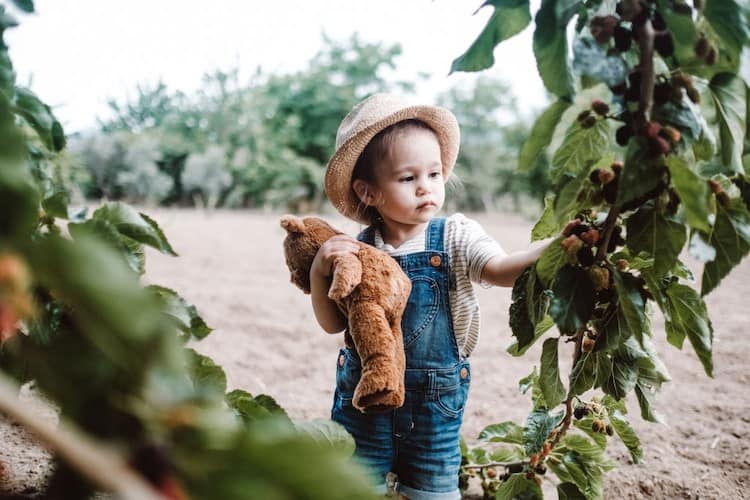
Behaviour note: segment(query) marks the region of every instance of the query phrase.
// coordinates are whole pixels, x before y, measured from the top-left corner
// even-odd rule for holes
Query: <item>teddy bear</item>
[[[355,389],[352,402],[355,408],[364,413],[380,413],[400,407],[404,401],[405,358],[401,322],[411,289],[411,282],[396,261],[386,253],[364,243],[360,243],[358,253],[338,257],[333,264],[333,271],[328,294],[347,318],[348,324],[345,336],[346,346],[355,349],[361,360],[362,366],[361,377]],[[279,222],[287,232],[284,244],[286,262],[291,274],[291,282],[307,294],[311,293],[309,274],[316,253],[323,243],[335,235],[343,234],[318,217],[301,218],[291,215],[284,215]]]

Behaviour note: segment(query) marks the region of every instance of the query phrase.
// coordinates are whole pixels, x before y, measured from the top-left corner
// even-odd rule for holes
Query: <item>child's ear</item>
[[[356,194],[362,203],[369,205],[373,205],[375,202],[375,195],[372,189],[368,183],[360,179],[358,179],[353,181],[352,186]]]

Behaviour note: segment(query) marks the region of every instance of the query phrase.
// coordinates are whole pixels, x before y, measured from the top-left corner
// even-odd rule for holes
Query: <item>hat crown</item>
[[[336,139],[336,148],[339,148],[350,139],[369,127],[377,123],[398,111],[408,107],[407,103],[397,95],[386,93],[376,93],[357,104],[346,116],[340,125],[337,132]]]

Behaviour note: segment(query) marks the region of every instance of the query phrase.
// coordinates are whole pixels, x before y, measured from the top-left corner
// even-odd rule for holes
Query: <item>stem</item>
[[[577,397],[569,392],[568,396],[565,401],[565,415],[563,419],[561,427],[550,444],[550,448],[552,449],[557,445],[569,428],[571,424],[573,413],[573,400]],[[573,355],[573,360],[572,369],[574,369],[581,357],[581,348],[585,327],[580,327],[575,334],[575,347]]]
[[[26,403],[17,398],[18,389],[17,385],[0,373],[0,411],[36,435],[40,442],[53,451],[95,485],[106,491],[114,493],[120,498],[127,500],[159,500],[163,498],[138,474],[133,471],[119,455],[88,437],[72,425],[61,419],[56,429],[46,421]]]
[[[597,248],[597,253],[595,257],[595,261],[598,262],[602,261],[606,257],[608,247],[616,225],[617,218],[620,212],[620,208],[617,206],[611,206],[604,224],[604,236],[600,241]]]
[[[655,33],[650,19],[646,18],[642,25],[639,28],[639,65],[641,69],[641,88],[638,113],[636,118],[636,122],[639,130],[649,121],[653,105],[654,82],[655,78],[653,59]]]

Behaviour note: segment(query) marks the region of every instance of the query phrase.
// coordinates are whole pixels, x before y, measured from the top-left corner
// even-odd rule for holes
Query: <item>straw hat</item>
[[[460,136],[458,123],[454,115],[443,107],[417,105],[411,106],[404,102],[397,96],[385,93],[379,93],[371,96],[356,105],[344,119],[338,129],[336,139],[336,151],[328,163],[325,179],[325,190],[328,197],[337,210],[345,216],[365,224],[369,223],[358,208],[361,202],[351,187],[353,170],[359,157],[372,138],[383,129],[398,122],[411,119],[419,120],[427,124],[436,134],[440,146],[444,180],[448,178],[455,164],[459,148]]]

